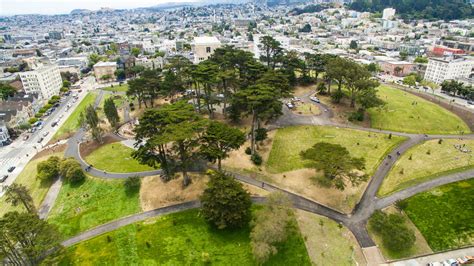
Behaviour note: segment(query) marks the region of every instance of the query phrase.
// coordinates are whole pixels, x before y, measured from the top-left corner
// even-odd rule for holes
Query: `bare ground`
[[[97,149],[104,145],[120,141],[120,140],[117,136],[110,134],[107,135],[103,137],[103,142],[102,144],[92,140],[88,140],[88,141],[81,143],[80,148],[79,146],[81,157],[85,158],[86,156],[90,154]]]
[[[36,154],[31,160],[37,159],[42,157],[45,156],[50,155],[54,153],[60,152],[64,152],[67,146],[67,144],[60,144],[62,145],[57,145],[57,146],[46,149],[43,150]]]
[[[350,102],[348,98],[343,98],[339,104],[333,103],[329,95],[319,95],[318,93],[317,97],[321,100],[322,103],[326,105],[333,111],[334,115],[331,119],[335,122],[343,124],[356,125],[368,128],[370,128],[370,117],[365,113],[364,121],[351,123],[348,119],[352,112],[356,111],[355,109],[350,107]]]

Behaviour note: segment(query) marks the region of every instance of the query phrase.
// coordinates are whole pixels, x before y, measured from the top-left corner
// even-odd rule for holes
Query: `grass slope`
[[[387,135],[378,133],[371,133],[355,130],[342,128],[313,126],[295,126],[279,129],[276,133],[271,151],[268,159],[267,166],[270,171],[275,173],[282,172],[305,168],[305,161],[301,160],[300,155],[301,151],[308,149],[318,142],[327,142],[341,145],[347,148],[352,156],[358,157],[362,157],[366,159],[366,173],[372,174],[381,160],[388,151],[405,139],[394,135],[390,140]]]
[[[14,183],[21,184],[27,187],[33,199],[34,204],[38,208],[41,204],[49,189],[52,183],[53,182],[42,182],[36,178],[37,173],[36,169],[38,164],[43,161],[54,155],[54,156],[63,157],[63,152],[59,152],[53,154],[36,159],[32,160],[24,167],[23,171],[19,174]],[[0,199],[0,216],[3,216],[6,212],[17,210],[22,211],[25,209],[20,206],[14,207],[10,204],[5,201],[5,197],[3,195]]]
[[[59,129],[55,134],[53,137],[53,141],[54,140],[60,139],[64,135],[76,131],[79,127],[78,118],[79,120],[80,113],[84,111],[86,107],[94,103],[97,96],[98,95],[94,92],[89,92],[71,114],[65,122]]]
[[[200,215],[198,210],[189,210],[130,225],[79,244],[68,249],[68,254],[60,265],[94,265],[99,264],[122,265],[202,265],[210,263],[216,265],[256,265],[251,253],[251,249],[249,241],[249,227],[238,230],[224,231],[211,229]],[[278,254],[269,260],[266,265],[311,265],[300,233],[291,234],[286,242],[278,247]]]
[[[404,210],[408,216],[418,228],[424,236],[431,248],[435,251],[440,251],[448,249],[452,249],[474,244],[474,179],[450,184],[413,196],[405,201],[407,205]]]
[[[110,221],[130,214],[136,213],[140,211],[140,206],[138,193],[131,195],[127,194],[124,187],[124,180],[104,180],[95,178],[88,176],[86,180],[83,184],[79,185],[64,184],[48,219],[50,223],[57,225],[64,238],[74,236],[80,232]]]
[[[116,85],[112,87],[101,88],[101,90],[116,92],[126,92],[128,89],[128,84],[123,84],[121,85]]]
[[[462,131],[466,133],[470,131],[468,127],[459,117],[445,109],[435,104],[407,92],[386,86],[380,86],[378,90],[379,97],[387,103],[383,108],[374,108],[369,110],[372,127],[395,131],[414,133],[439,134],[458,134]],[[416,105],[412,104],[416,101]]]
[[[383,182],[378,194],[383,196],[419,183],[432,179],[441,175],[464,170],[474,167],[474,156],[470,153],[462,152],[453,145],[466,145],[465,148],[474,151],[474,140],[444,139],[441,144],[436,140],[429,140],[408,150],[396,163]]]
[[[105,145],[101,147],[94,151],[85,158],[86,162],[93,165],[95,168],[109,172],[125,173],[128,172],[136,172],[153,170],[153,168],[146,165],[141,165],[138,161],[131,157],[132,149],[118,142]]]

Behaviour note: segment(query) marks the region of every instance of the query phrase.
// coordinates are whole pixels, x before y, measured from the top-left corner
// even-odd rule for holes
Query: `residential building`
[[[51,31],[53,32],[49,32],[48,35],[50,39],[59,40],[61,40],[64,36],[62,32],[56,31]]]
[[[140,57],[135,59],[135,65],[140,66],[142,66],[148,69],[162,69],[164,65],[164,62],[163,57],[150,58],[144,57]]]
[[[96,79],[99,83],[103,83],[115,80],[115,72],[117,69],[117,63],[115,62],[98,62],[93,66],[94,74],[96,78]]]
[[[206,36],[204,37],[195,37],[194,40],[192,47],[194,55],[194,63],[197,64],[207,59],[213,54],[214,50],[220,47],[221,47],[221,43],[217,38],[213,36],[211,37]]]
[[[412,63],[404,61],[400,61],[390,57],[384,56],[375,56],[375,58],[380,67],[381,67],[382,71],[388,74],[401,77],[409,74],[415,71],[416,67],[416,65]]]
[[[40,95],[44,99],[50,99],[53,95],[58,95],[60,90],[62,86],[62,81],[58,66],[56,65],[41,65],[40,67],[34,70],[20,73],[20,77],[25,91],[27,94],[31,94],[35,93]]]
[[[438,84],[442,83],[444,80],[448,80],[460,78],[469,78],[472,73],[472,69],[474,66],[474,59],[467,57],[453,58],[455,57],[446,57],[444,58],[429,58],[428,66],[427,67],[424,78],[426,80],[434,82]]]
[[[385,8],[383,11],[382,19],[386,20],[390,20],[394,18],[396,11],[395,9],[391,8]]]
[[[431,54],[434,56],[443,56],[462,55],[467,53],[464,50],[455,48],[452,48],[444,46],[436,46],[432,48]]]

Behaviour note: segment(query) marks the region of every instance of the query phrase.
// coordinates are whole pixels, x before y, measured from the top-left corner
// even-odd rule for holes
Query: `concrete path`
[[[412,259],[395,261],[388,263],[388,265],[393,266],[417,266],[415,265],[423,266],[427,265],[432,262],[441,262],[450,259],[455,259],[466,256],[474,256],[474,247],[468,247],[451,251],[432,254],[424,256],[420,256]]]
[[[54,205],[55,202],[59,194],[62,184],[62,179],[58,177],[49,189],[47,194],[40,207],[38,211],[39,218],[41,219],[45,219],[48,217],[49,213]]]

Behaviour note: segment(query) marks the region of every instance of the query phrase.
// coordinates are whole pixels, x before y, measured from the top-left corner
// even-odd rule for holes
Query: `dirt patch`
[[[339,104],[333,103],[329,95],[319,95],[318,93],[317,97],[321,100],[321,102],[330,108],[334,114],[331,120],[338,123],[342,124],[351,125],[355,125],[370,128],[371,124],[370,123],[370,118],[368,114],[365,114],[364,121],[358,122],[351,122],[348,120],[351,114],[356,111],[354,108],[350,107],[350,100],[344,97]]]
[[[162,182],[159,176],[151,176],[143,178],[140,193],[140,200],[143,211],[151,210],[180,203],[199,199],[199,197],[203,192],[209,179],[209,177],[203,174],[198,174],[190,173],[192,183],[187,187],[183,189],[182,182],[182,177],[179,173],[176,178],[167,182]],[[257,187],[246,184],[243,184],[243,188],[249,192],[251,196],[264,196],[268,194],[268,192]]]
[[[81,143],[80,148],[79,146],[81,157],[84,158],[100,147],[108,144],[120,141],[120,138],[112,134],[107,134],[107,135],[103,137],[103,142],[102,144],[92,140],[89,140],[85,142]]]
[[[294,92],[294,96],[299,97],[306,95],[311,92],[315,90],[316,88],[316,86],[314,85],[310,85],[306,86],[299,86],[295,87]]]
[[[49,155],[54,154],[52,153],[64,152],[67,146],[67,144],[60,144],[62,145],[57,145],[53,147],[51,147],[47,149],[45,149],[37,153],[32,159],[32,160],[36,159]]]

